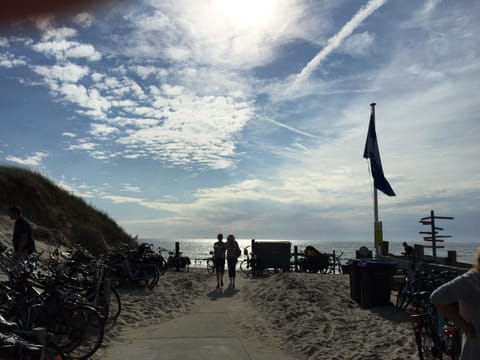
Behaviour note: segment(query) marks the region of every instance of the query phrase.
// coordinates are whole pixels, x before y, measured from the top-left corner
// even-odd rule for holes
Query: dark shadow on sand
[[[210,300],[215,301],[219,298],[223,297],[224,295],[223,289],[221,288],[217,288],[219,289],[215,289],[209,292],[207,295]]]
[[[232,297],[237,293],[240,291],[236,288],[230,285],[224,290],[223,296],[226,297]]]

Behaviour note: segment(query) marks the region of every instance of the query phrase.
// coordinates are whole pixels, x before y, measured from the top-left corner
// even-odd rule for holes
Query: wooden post
[[[175,260],[176,270],[179,271],[180,271],[180,246],[179,242],[175,242]]]
[[[415,258],[422,259],[424,258],[424,249],[423,245],[415,244],[414,245],[414,254]]]
[[[294,247],[294,271],[297,272],[299,271],[298,266],[298,247],[296,244]]]
[[[382,250],[381,255],[383,256],[387,256],[389,253],[389,242],[387,241],[383,241],[382,244]]]
[[[447,264],[453,266],[457,263],[457,254],[455,250],[450,250],[448,251],[447,252]]]
[[[432,249],[432,256],[435,257],[437,256],[436,249],[436,234],[435,223],[434,210],[431,210],[431,225]]]

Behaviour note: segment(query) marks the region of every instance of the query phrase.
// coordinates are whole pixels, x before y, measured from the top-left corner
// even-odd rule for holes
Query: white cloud
[[[89,73],[89,68],[84,66],[80,66],[72,63],[68,63],[63,65],[43,66],[32,66],[33,71],[41,75],[50,80],[57,80],[61,82],[65,82],[76,83],[79,81]]]
[[[42,35],[42,39],[44,42],[53,41],[59,41],[64,40],[68,38],[74,37],[77,35],[77,31],[75,29],[66,27],[58,28],[48,27],[44,32]]]
[[[82,143],[75,145],[71,145],[67,148],[70,150],[93,150],[95,149],[97,145],[95,143],[89,142],[91,143]]]
[[[90,125],[91,131],[90,129],[90,134],[96,137],[106,138],[107,136],[118,132],[118,129],[112,126],[107,125],[105,124],[93,123]]]
[[[156,104],[164,118],[162,124],[132,131],[127,135],[116,140],[131,150],[139,148],[149,153],[153,157],[167,160],[175,164],[187,164],[192,163],[202,164],[214,168],[224,168],[232,165],[235,154],[235,135],[241,131],[253,113],[253,108],[246,102],[240,102],[228,97],[214,96],[199,97],[192,94],[183,94],[167,100],[163,105]],[[146,108],[143,111],[139,108],[139,113],[150,112],[155,109]]]
[[[45,152],[35,152],[35,153],[29,156],[23,158],[14,156],[7,156],[5,160],[27,166],[40,166],[43,159],[44,158],[49,155]]]
[[[54,40],[50,41],[46,41],[37,43],[32,46],[32,49],[36,51],[44,54],[47,56],[52,56],[59,60],[64,60],[72,58],[84,58],[91,61],[97,61],[101,59],[101,54],[90,44],[84,44],[77,42],[73,41],[61,40]]]
[[[146,13],[135,13],[125,17],[136,30],[124,40],[126,45],[122,53],[132,56],[140,55],[155,58],[163,58],[183,62],[194,62],[202,64],[218,64],[224,67],[235,68],[239,66],[252,67],[269,62],[278,45],[287,39],[308,37],[312,39],[318,39],[318,32],[314,35],[301,32],[307,30],[307,25],[315,22],[306,19],[303,1],[277,0],[274,5],[271,0],[264,0],[261,5],[250,0],[237,3],[245,14],[240,22],[238,12],[232,19],[232,11],[221,7],[217,1],[208,1],[194,2],[186,0],[166,1],[160,2],[153,0],[147,3],[156,10]],[[315,23],[316,30],[326,25],[327,21]],[[327,5],[317,6],[323,10]],[[270,9],[266,8],[271,3]],[[251,11],[246,8],[251,6]]]
[[[94,19],[93,15],[90,14],[86,12],[83,12],[78,14],[73,18],[73,22],[78,25],[85,28],[91,27],[92,24]]]
[[[27,63],[24,59],[18,58],[17,58],[12,54],[6,53],[2,53],[4,54],[0,54],[0,67],[11,68],[18,66],[23,66],[27,64]]]
[[[127,192],[140,193],[142,192],[140,188],[141,187],[130,185],[132,184],[123,184],[123,185],[120,191]]]
[[[376,37],[368,32],[362,32],[364,33],[354,34],[349,37],[344,41],[339,50],[345,53],[355,57],[367,55],[371,49],[373,45]]]
[[[62,135],[68,137],[72,138],[76,137],[76,134],[71,132],[63,132]]]
[[[0,47],[8,47],[9,45],[9,41],[8,39],[4,37],[0,37]]]
[[[101,95],[97,89],[88,89],[84,86],[71,83],[64,83],[59,86],[58,91],[65,99],[85,109],[84,111],[91,116],[95,118],[103,119],[106,117],[106,113],[110,107],[109,101]]]
[[[160,74],[164,76],[168,73],[165,69],[163,69],[153,66],[141,66],[139,65],[132,68],[132,70],[136,72],[140,77],[140,78],[144,80],[148,78],[151,74],[152,75]]]

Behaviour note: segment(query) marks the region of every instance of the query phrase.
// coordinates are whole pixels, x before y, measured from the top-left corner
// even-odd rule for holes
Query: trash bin
[[[393,276],[397,263],[374,261],[365,261],[359,263],[357,267],[360,271],[360,305],[365,308],[388,305],[392,302],[390,300],[392,281]]]
[[[350,260],[348,264],[348,270],[350,282],[350,292],[351,298],[355,301],[360,304],[361,290],[361,281],[359,263],[361,262],[358,260]]]

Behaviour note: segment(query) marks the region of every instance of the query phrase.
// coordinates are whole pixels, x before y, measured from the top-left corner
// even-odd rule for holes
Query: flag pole
[[[377,243],[377,237],[379,225],[378,204],[378,192],[377,188],[374,186],[374,239],[375,257],[379,258],[379,253],[380,253],[378,244]],[[376,103],[371,103],[370,105],[373,118],[375,118],[375,109]]]
[[[370,167],[374,181],[374,246],[376,250],[376,257],[380,257],[383,240],[383,236],[382,221],[379,220],[378,211],[378,189],[388,196],[396,196],[396,195],[384,175],[381,163],[380,155],[375,127],[375,109],[376,103],[371,103],[371,113],[368,132],[363,157],[370,160]]]

